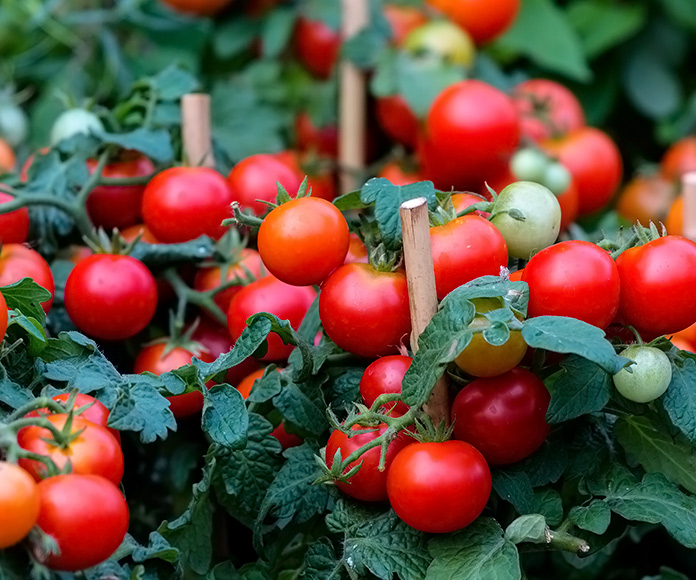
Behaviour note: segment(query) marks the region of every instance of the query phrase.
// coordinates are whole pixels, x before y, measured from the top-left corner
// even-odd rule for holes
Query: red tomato
[[[127,242],[132,242],[139,234],[140,236],[139,241],[151,244],[156,244],[160,243],[148,227],[143,224],[135,224],[120,231],[121,237]]]
[[[380,177],[388,179],[392,184],[402,186],[417,182],[422,180],[420,173],[414,168],[408,167],[398,161],[394,160],[395,161],[390,161],[383,166],[378,175]]]
[[[256,313],[267,312],[275,315],[282,320],[288,320],[293,328],[297,329],[316,296],[315,290],[310,286],[291,286],[269,275],[246,286],[233,297],[227,314],[228,328],[231,338],[236,342],[246,327],[247,319]],[[277,334],[271,333],[268,337],[268,350],[262,360],[271,361],[283,360],[287,358],[294,347],[290,345],[285,345]]]
[[[428,22],[428,19],[419,8],[408,6],[404,6],[393,4],[385,4],[383,7],[383,12],[392,30],[392,42],[395,46],[399,47],[403,45],[405,40],[413,30]]]
[[[565,231],[571,223],[573,223],[578,216],[579,206],[579,193],[575,181],[571,178],[570,184],[564,192],[556,196],[561,209],[561,213],[560,232]]]
[[[5,286],[17,282],[26,277],[30,278],[36,283],[43,287],[51,293],[50,299],[42,303],[43,311],[48,313],[53,302],[54,288],[54,279],[49,265],[39,253],[21,244],[3,244],[0,250],[0,286]]]
[[[610,255],[600,247],[589,242],[572,240],[559,243],[544,249],[532,257],[524,269],[523,279],[529,286],[528,317],[548,315],[573,317],[603,329],[607,328],[614,318],[619,308],[619,299],[623,284],[620,279],[617,267]]]
[[[616,144],[607,134],[593,127],[584,127],[568,133],[565,137],[545,141],[540,144],[549,155],[556,157],[570,172],[578,188],[580,216],[588,215],[603,208],[610,200],[622,178],[622,160]]]
[[[302,438],[292,433],[290,433],[286,430],[284,422],[281,422],[278,426],[274,428],[270,435],[276,438],[280,443],[283,449],[294,447],[301,445],[304,441]]]
[[[337,61],[341,44],[341,40],[339,32],[333,29],[327,24],[321,21],[300,17],[297,22],[294,40],[296,54],[301,63],[312,73],[319,78],[326,79],[330,76]]]
[[[139,222],[141,215],[141,205],[145,185],[125,186],[111,186],[104,185],[94,188],[88,197],[86,205],[89,216],[94,225],[109,230],[113,228],[124,228]],[[141,154],[135,154],[127,158],[106,165],[102,173],[104,178],[128,178],[146,176],[154,174],[155,168],[149,159]],[[98,163],[96,159],[87,159],[87,166],[90,174],[94,172]]]
[[[143,347],[137,356],[134,365],[134,372],[139,374],[143,372],[148,372],[158,375],[171,371],[190,364],[194,356],[204,362],[212,362],[216,360],[207,352],[202,350],[196,353],[181,347],[174,347],[165,354],[164,352],[167,347],[167,342],[157,342]],[[170,409],[176,418],[184,417],[198,413],[203,409],[204,397],[199,391],[195,390],[188,393],[166,397],[170,404]],[[214,383],[210,382],[206,384],[208,388]]]
[[[319,312],[324,331],[340,348],[357,355],[371,358],[396,352],[400,344],[408,342],[411,329],[407,280],[403,271],[389,272],[380,272],[369,264],[351,263],[337,268],[323,283],[319,300]]]
[[[696,243],[680,236],[668,235],[638,247],[628,249],[618,256],[616,263],[621,280],[621,297],[619,314],[625,323],[634,326],[642,335],[655,336],[677,332],[696,322],[696,303],[693,299],[693,289],[696,282]]]
[[[692,136],[688,136],[679,140],[669,147],[665,153],[660,163],[661,172],[665,179],[672,182],[678,181],[685,172],[696,171],[696,137]]]
[[[18,433],[17,440],[20,447],[31,452],[50,457],[60,470],[70,462],[72,474],[95,474],[106,478],[115,485],[119,484],[123,476],[124,460],[120,445],[108,429],[79,416],[73,416],[70,434],[81,433],[71,440],[65,449],[57,445],[48,429],[34,425],[22,428]],[[40,461],[22,458],[18,460],[18,464],[33,476],[36,481],[40,481],[45,475],[45,465]],[[51,414],[45,418],[59,430],[63,430],[68,414]]]
[[[0,243],[5,244],[16,243],[20,244],[25,242],[28,236],[29,228],[29,215],[27,207],[3,214],[0,214]],[[0,205],[10,202],[15,198],[10,195],[0,191]]]
[[[485,507],[491,493],[491,477],[490,470],[483,456],[471,445],[461,441],[451,440],[442,442],[413,443],[402,450],[393,461],[387,477],[387,492],[392,508],[405,523],[418,530],[431,533],[443,533],[456,531],[468,525],[478,517]]]
[[[271,273],[283,282],[296,286],[307,286],[321,283],[329,274],[344,262],[349,246],[349,231],[347,223],[341,212],[327,200],[305,197],[291,200],[273,209],[264,219],[258,231],[258,249],[264,264]]]
[[[153,276],[143,263],[129,256],[106,254],[96,254],[86,258],[77,264],[68,277],[65,288],[65,307],[70,318],[79,329],[89,335],[103,340],[120,340],[134,336],[146,327],[154,315],[157,304],[157,288]]]
[[[38,556],[41,563],[54,570],[72,571],[82,570],[96,565],[110,557],[120,545],[125,537],[128,527],[129,515],[128,506],[119,489],[106,479],[95,475],[66,474],[45,479],[38,484],[40,503],[40,512],[37,524],[42,530],[56,541],[60,551],[60,555],[46,555]]]
[[[550,395],[542,381],[532,373],[519,366],[501,375],[494,377],[476,379],[460,391],[453,402],[451,411],[455,438],[469,443],[481,452],[490,465],[504,465],[517,462],[529,456],[541,446],[549,432],[550,428],[545,419],[550,400]]]
[[[448,293],[463,284],[483,275],[498,275],[501,267],[506,266],[508,262],[508,250],[503,236],[493,224],[480,216],[466,215],[455,219],[442,226],[437,226],[430,229],[431,248],[434,266],[436,287],[438,300],[442,300]],[[475,245],[471,240],[476,240]]]
[[[338,153],[338,127],[334,124],[330,124],[322,127],[318,127],[313,123],[309,114],[303,111],[298,114],[295,118],[294,127],[297,145],[297,149],[301,151],[310,151],[333,158],[337,157]]]
[[[504,33],[514,22],[520,7],[521,0],[497,0],[493,3],[489,0],[427,0],[428,4],[440,10],[452,20],[466,30],[477,44],[483,44],[489,42]]]
[[[511,99],[501,91],[479,80],[469,79],[451,85],[439,94],[432,104],[426,119],[426,127],[420,142],[420,153],[424,175],[442,190],[457,189],[470,190],[506,165],[511,154],[516,150],[520,136],[519,117]]]
[[[391,355],[379,358],[368,366],[363,373],[360,383],[360,393],[365,406],[370,407],[380,395],[390,393],[401,393],[401,388],[404,376],[412,361],[411,357],[400,355]],[[403,416],[410,408],[401,401],[384,404],[383,407],[387,410],[393,409],[398,414]]]
[[[659,175],[637,175],[626,184],[621,191],[616,207],[617,212],[624,218],[634,224],[638,222],[647,228],[651,221],[657,224],[666,218],[675,196],[675,188],[672,184]]]
[[[455,212],[459,213],[468,207],[472,205],[486,201],[484,197],[478,194],[470,192],[459,192],[451,195],[451,199]],[[473,213],[485,217],[491,214],[477,210]]]
[[[381,451],[380,447],[375,447],[364,453],[359,459],[351,462],[342,473],[346,473],[362,462],[360,469],[346,482],[337,482],[337,487],[351,497],[364,501],[383,501],[387,499],[387,477],[391,464],[399,452],[415,440],[402,431],[396,438],[389,443],[387,451],[384,472],[378,469]],[[355,451],[373,440],[386,431],[387,426],[383,424],[373,428],[356,425],[352,427],[351,431],[367,430],[368,432],[349,437],[339,430],[335,430],[331,433],[326,448],[326,462],[330,469],[332,465],[336,454],[339,450],[342,461]]]
[[[0,342],[3,340],[7,329],[9,317],[7,304],[5,298],[0,291]]]
[[[165,4],[178,11],[199,16],[210,16],[220,11],[232,2],[232,0],[160,0]]]
[[[9,547],[17,543],[26,537],[38,519],[40,505],[38,488],[34,480],[25,470],[18,466],[4,461],[0,461],[0,550]]]
[[[318,169],[313,171],[308,171],[308,184],[311,189],[311,197],[318,199],[322,199],[331,202],[338,196],[336,173],[330,169],[326,170]]]
[[[380,97],[376,99],[375,109],[377,121],[379,125],[386,135],[397,142],[410,147],[415,147],[417,143],[420,126],[419,120],[413,112],[404,98],[400,95],[392,95],[394,96]]]
[[[217,171],[204,167],[172,167],[156,175],[147,185],[143,194],[142,205],[142,213],[145,224],[160,242],[167,243],[183,242],[194,239],[202,235],[207,235],[214,239],[219,239],[227,229],[220,223],[232,215],[230,205],[234,198],[226,181]]]
[[[350,236],[349,247],[344,263],[368,263],[368,255],[366,247],[360,239],[357,234],[351,232]]]

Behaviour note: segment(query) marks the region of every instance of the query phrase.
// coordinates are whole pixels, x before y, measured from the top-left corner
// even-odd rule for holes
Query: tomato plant
[[[392,34],[392,43],[397,46],[402,46],[405,40],[412,30],[427,22],[427,18],[423,12],[418,7],[405,5],[393,4],[384,4],[383,11],[385,17],[389,23]]]
[[[0,524],[0,549],[4,549],[17,543],[27,536],[39,517],[39,494],[36,484],[29,474],[19,466],[0,460]]]
[[[404,376],[412,361],[411,357],[403,355],[389,355],[377,359],[366,368],[360,380],[360,395],[365,405],[371,407],[380,395],[401,393],[401,386]],[[408,412],[408,406],[401,401],[383,404],[383,408],[401,414]]]
[[[51,298],[41,304],[46,314],[51,309],[55,287],[53,275],[47,262],[38,252],[24,245],[11,243],[2,245],[0,249],[0,286],[8,285],[19,281],[24,278],[30,278],[51,293]]]
[[[298,114],[295,119],[294,126],[297,149],[301,151],[308,151],[335,158],[338,153],[338,127],[334,124],[328,124],[324,126],[318,127],[314,124],[309,114],[303,111]]]
[[[666,354],[658,348],[644,345],[634,345],[623,350],[620,355],[631,360],[635,363],[620,371],[612,377],[616,389],[626,398],[632,401],[642,403],[648,403],[662,396],[668,388],[672,378],[672,367]]]

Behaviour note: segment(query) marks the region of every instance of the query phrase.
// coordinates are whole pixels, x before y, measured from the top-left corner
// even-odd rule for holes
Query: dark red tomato
[[[308,113],[304,112],[300,112],[295,118],[294,126],[296,139],[297,149],[304,152],[309,151],[334,158],[338,155],[338,129],[335,124],[331,124],[321,127],[316,127]]]
[[[557,158],[570,172],[578,189],[579,201],[579,216],[584,216],[602,209],[610,200],[622,178],[622,160],[617,146],[607,134],[593,127],[584,127],[569,133],[563,137],[542,142],[541,146],[549,154]]]
[[[696,243],[681,236],[668,235],[641,246],[626,250],[615,260],[621,280],[621,297],[619,314],[625,323],[633,326],[642,334],[653,336],[678,332],[696,322],[696,303],[693,299],[693,292],[696,282]]]
[[[121,544],[127,532],[129,520],[129,511],[125,500],[119,489],[105,478],[95,475],[64,474],[46,479],[38,484],[40,500],[40,511],[37,525],[55,540],[60,551],[59,555],[48,555],[41,553],[38,558],[43,564],[54,570],[73,571],[82,570],[97,565],[111,556]]]
[[[269,271],[281,281],[296,286],[307,286],[321,283],[329,274],[344,262],[349,246],[349,232],[348,225],[343,215],[332,203],[322,199],[310,197],[304,197],[291,200],[273,209],[264,219],[258,231],[258,247],[263,263]]]
[[[559,243],[546,248],[533,256],[524,269],[523,279],[529,286],[528,317],[547,315],[573,317],[603,329],[607,328],[618,311],[622,284],[617,267],[610,255],[597,245],[589,242],[572,240]]]
[[[190,364],[194,356],[204,362],[212,362],[216,360],[207,352],[202,350],[196,353],[181,347],[174,347],[165,354],[166,342],[160,342],[143,347],[136,358],[133,369],[135,373],[149,372],[158,375]],[[170,409],[176,418],[184,417],[198,413],[203,409],[204,397],[199,391],[195,390],[188,393],[167,397],[170,404]],[[214,383],[210,382],[206,384],[208,388]]]
[[[270,435],[276,438],[280,443],[283,449],[294,447],[301,445],[304,441],[300,436],[287,432],[284,422],[281,422],[278,426],[274,428]]]
[[[120,231],[121,237],[127,242],[132,242],[139,234],[140,236],[139,241],[142,242],[152,244],[156,244],[160,243],[148,227],[143,224],[135,224]]]
[[[411,326],[407,281],[404,271],[382,272],[368,264],[350,263],[337,268],[323,283],[319,300],[319,313],[325,333],[341,348],[356,355],[373,358],[397,352],[399,346],[409,341]]]
[[[688,136],[679,140],[669,147],[663,156],[660,165],[661,173],[667,181],[675,182],[679,180],[683,174],[692,171],[696,171],[696,137],[692,136]]]
[[[444,533],[456,531],[470,524],[481,514],[489,499],[491,490],[491,476],[489,467],[481,453],[469,444],[461,441],[451,440],[442,442],[413,443],[402,450],[393,461],[387,477],[387,492],[390,503],[395,512],[406,524],[420,531],[432,533]]]
[[[225,178],[216,171],[205,167],[174,167],[165,170],[155,176],[146,186],[142,200],[142,212],[144,223],[151,231],[157,240],[163,243],[183,242],[194,239],[202,235],[207,235],[214,239],[219,239],[227,229],[220,223],[232,215],[230,205],[234,199]]]
[[[42,303],[43,311],[48,313],[52,305],[55,287],[52,273],[48,264],[38,252],[22,244],[3,244],[0,250],[0,286],[5,286],[19,281],[26,277],[43,287],[51,293],[50,299]]]
[[[145,185],[125,186],[109,186],[103,185],[94,188],[88,197],[86,205],[89,216],[95,226],[107,229],[128,227],[141,221],[141,205]],[[147,157],[136,153],[125,159],[108,164],[104,168],[102,176],[106,178],[131,178],[152,175],[156,169]],[[96,159],[87,159],[87,166],[90,174],[93,173],[98,163]]]
[[[269,210],[267,205],[256,200],[275,202],[277,195],[277,182],[281,183],[291,196],[295,196],[302,181],[302,176],[299,172],[295,163],[294,167],[283,158],[267,154],[256,154],[245,158],[235,165],[228,176],[227,180],[232,193],[233,200],[238,201],[243,208],[249,208],[258,216]]]
[[[517,85],[513,92],[512,97],[521,118],[521,128],[523,136],[537,142],[554,137],[559,137],[569,132],[585,126],[586,122],[584,111],[577,97],[566,86],[551,80],[538,78],[525,81]]]
[[[29,216],[28,209],[25,207],[8,213],[0,214],[0,243],[5,244],[16,243],[20,244],[25,242],[28,236],[29,228]],[[0,191],[0,206],[13,200],[12,196]]]
[[[562,194],[556,196],[561,209],[561,215],[560,230],[561,232],[566,230],[570,224],[574,222],[578,216],[579,208],[579,193],[575,181],[571,178],[570,184]]]
[[[394,96],[382,97],[377,98],[375,106],[376,117],[379,125],[386,135],[395,141],[404,145],[415,148],[417,143],[420,125],[419,120],[413,112],[404,98],[400,95],[392,95]]]
[[[392,30],[392,43],[398,47],[402,46],[404,42],[411,32],[422,25],[428,22],[427,16],[418,8],[411,6],[404,6],[393,4],[385,4],[383,7],[383,12]]]
[[[452,405],[451,417],[454,424],[454,437],[471,444],[482,453],[488,463],[492,465],[504,465],[514,463],[527,457],[539,448],[548,435],[550,428],[545,419],[550,400],[550,395],[543,382],[532,373],[520,367],[516,367],[500,376],[475,379],[459,392]]]
[[[154,277],[143,263],[129,256],[106,254],[95,254],[84,259],[75,266],[68,277],[65,289],[65,303],[66,311],[77,328],[89,335],[103,340],[120,340],[134,336],[146,327],[152,318],[156,309],[158,296]]]
[[[440,10],[447,16],[462,27],[473,39],[478,44],[483,44],[489,42],[502,34],[512,25],[519,11],[521,0],[497,0],[493,3],[489,0],[427,0],[428,4]]]
[[[433,181],[441,189],[447,190],[452,189],[473,190],[485,179],[501,170],[517,147],[520,136],[519,118],[512,100],[501,91],[479,80],[470,79],[455,83],[441,92],[432,104],[427,116],[425,131],[421,138],[419,151],[425,177]]]
[[[365,405],[370,407],[380,395],[390,393],[401,393],[401,388],[404,376],[412,361],[411,357],[400,355],[391,355],[379,358],[368,366],[363,373],[360,383],[360,394]],[[410,409],[405,403],[399,401],[386,404],[382,406],[387,410],[393,409],[399,416],[404,414]]]
[[[339,32],[333,29],[327,24],[321,21],[300,17],[297,22],[294,40],[295,51],[300,62],[312,73],[319,78],[326,79],[330,76],[337,61],[341,44],[341,40]]]
[[[423,179],[418,170],[414,168],[409,167],[395,160],[386,163],[379,172],[378,177],[387,178],[392,184],[401,186],[406,185],[420,181]]]
[[[3,340],[7,329],[9,316],[8,315],[8,309],[6,301],[1,292],[0,295],[0,342]]]
[[[434,263],[435,279],[438,300],[442,300],[448,293],[463,284],[483,275],[498,275],[501,267],[506,266],[508,262],[508,252],[506,242],[499,230],[489,221],[479,216],[469,214],[455,219],[444,225],[430,228],[431,249]]]
[[[360,469],[346,482],[337,482],[338,488],[351,497],[364,501],[383,501],[387,499],[387,477],[391,464],[399,452],[415,441],[403,431],[389,444],[387,451],[384,472],[378,469],[381,451],[380,447],[375,447],[366,452],[357,460],[350,463],[342,473],[346,473],[357,465],[362,462]],[[355,451],[372,441],[387,430],[387,426],[382,424],[378,427],[371,428],[358,425],[352,426],[351,431],[369,430],[367,432],[349,437],[339,430],[335,430],[331,433],[326,448],[326,462],[330,469],[332,465],[336,454],[339,450],[342,461]]]
[[[369,260],[367,250],[364,244],[360,239],[357,234],[351,232],[350,237],[349,248],[344,263],[363,263],[367,264]]]
[[[675,196],[675,186],[660,175],[636,175],[622,189],[617,202],[616,210],[626,220],[634,224],[638,222],[648,228],[651,221],[657,223],[665,220]]]
[[[34,425],[20,429],[17,436],[18,445],[29,452],[50,457],[60,470],[69,463],[73,474],[91,474],[103,476],[115,485],[119,484],[123,476],[124,460],[120,445],[108,429],[79,416],[74,416],[70,432],[74,434],[82,431],[63,448],[57,445],[48,429]],[[17,463],[39,481],[45,476],[45,464],[39,461],[21,458]],[[45,418],[59,430],[63,430],[68,414],[52,414]]]
[[[316,291],[310,286],[292,286],[283,282],[273,276],[269,275],[246,286],[232,298],[227,315],[228,328],[231,338],[236,342],[246,327],[247,319],[256,313],[267,312],[275,315],[282,320],[288,320],[293,328],[297,329],[316,296]],[[267,354],[261,359],[268,361],[279,361],[287,359],[294,346],[290,345],[285,345],[277,334],[271,333],[268,337],[268,345]]]
[[[231,0],[160,0],[165,4],[178,11],[199,16],[210,16],[220,11],[233,1]]]

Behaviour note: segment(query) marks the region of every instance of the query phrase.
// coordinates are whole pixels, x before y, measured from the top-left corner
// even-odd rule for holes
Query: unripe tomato
[[[29,228],[29,216],[28,209],[25,207],[8,213],[0,214],[0,243],[5,244],[20,244],[25,242],[28,236]],[[0,191],[0,205],[10,202],[15,198],[10,195]]]
[[[51,129],[50,138],[51,145],[54,145],[61,141],[68,139],[76,135],[81,134],[99,133],[104,131],[104,127],[101,121],[97,115],[84,109],[78,108],[74,108],[65,111],[57,117]]]
[[[404,47],[407,51],[417,55],[433,56],[452,64],[467,67],[472,67],[475,57],[476,49],[470,36],[457,25],[447,20],[432,20],[413,30],[405,40]]]
[[[39,493],[36,483],[26,471],[17,465],[0,460],[0,549],[4,549],[17,543],[26,537],[38,519],[40,506]]]
[[[29,125],[27,116],[23,109],[11,100],[3,96],[0,101],[0,137],[11,147],[17,147],[25,141],[29,132]]]
[[[647,403],[659,398],[667,390],[672,378],[672,370],[670,361],[666,354],[658,348],[644,345],[633,345],[622,351],[620,355],[636,362],[612,376],[615,387],[624,397],[634,402]]]

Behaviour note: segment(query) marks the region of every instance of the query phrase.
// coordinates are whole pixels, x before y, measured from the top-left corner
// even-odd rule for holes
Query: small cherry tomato
[[[50,299],[41,304],[44,312],[48,313],[52,306],[55,287],[53,276],[50,267],[44,258],[36,251],[22,244],[3,244],[0,248],[0,286],[5,286],[21,280],[26,277],[31,279],[51,293]]]
[[[672,378],[672,368],[668,357],[663,351],[655,347],[644,345],[634,345],[623,350],[619,355],[634,361],[635,363],[621,370],[612,377],[615,387],[624,397],[632,401],[642,403],[648,403],[662,396],[668,388]]]
[[[368,366],[363,373],[360,383],[360,394],[365,405],[370,408],[377,398],[383,394],[401,393],[401,388],[404,376],[412,361],[411,357],[403,355],[390,355],[379,358]],[[401,401],[384,404],[383,409],[392,410],[401,416],[408,411],[409,407]]]
[[[25,242],[28,236],[30,223],[28,209],[25,207],[8,213],[0,214],[0,243],[5,244],[20,244]],[[12,196],[4,192],[0,192],[0,206],[13,200]]]
[[[26,537],[38,519],[40,505],[38,488],[33,478],[23,469],[17,465],[0,460],[0,549],[7,548],[19,542]]]

